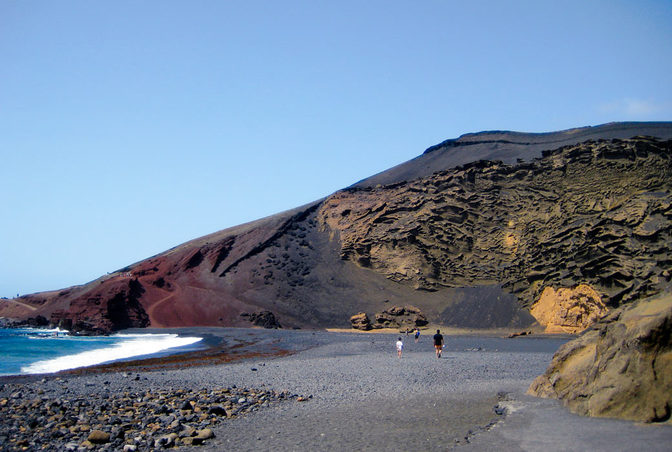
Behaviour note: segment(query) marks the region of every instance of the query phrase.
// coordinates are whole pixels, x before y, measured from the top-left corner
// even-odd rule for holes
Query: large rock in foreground
[[[580,337],[564,345],[556,353],[547,371],[533,382],[528,391],[532,395],[548,398],[559,398],[573,412],[584,415],[603,417],[616,417],[635,421],[671,423],[672,393],[672,295],[668,295],[615,310]]]

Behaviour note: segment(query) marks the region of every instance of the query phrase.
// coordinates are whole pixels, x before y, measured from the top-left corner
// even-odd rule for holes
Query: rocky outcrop
[[[428,322],[425,316],[420,309],[414,306],[407,305],[405,306],[394,306],[377,313],[375,315],[376,322],[372,326],[375,328],[394,328],[411,329],[427,325]]]
[[[607,305],[616,306],[657,293],[670,285],[669,263],[672,257],[668,244],[672,241],[672,142],[640,137],[635,139],[589,142],[543,153],[543,158],[513,165],[480,161],[409,182],[371,188],[351,188],[332,195],[321,205],[318,216],[322,228],[340,243],[341,258],[384,275],[387,279],[425,291],[434,291],[449,287],[466,287],[499,283],[529,308],[546,287],[573,287],[582,282],[590,285]]]
[[[540,325],[545,326],[545,333],[566,333],[575,334],[583,331],[609,312],[597,292],[587,285],[581,284],[574,288],[560,288],[556,291],[551,287],[545,288],[540,297],[532,306],[530,312]]]
[[[566,344],[559,349],[545,373],[534,381],[527,392],[533,395],[549,398],[558,398],[574,412],[584,415],[619,418],[647,422],[670,422],[672,407],[672,295],[666,295],[615,310],[578,338]]]
[[[352,328],[367,331],[372,329],[393,328],[398,328],[410,330],[419,327],[427,326],[428,322],[426,317],[419,308],[409,305],[404,306],[393,306],[375,314],[375,322],[372,323],[366,312],[361,312],[350,317],[350,320]]]
[[[271,311],[263,310],[265,311],[261,311],[252,313],[242,313],[241,317],[247,318],[254,326],[258,326],[269,329],[275,329],[282,328],[275,316]]]
[[[371,321],[368,316],[365,312],[361,312],[350,317],[350,320],[352,328],[364,331],[368,331],[372,329]]]
[[[81,334],[99,334],[129,328],[141,328],[149,326],[149,318],[144,308],[140,302],[145,290],[141,283],[136,279],[129,279],[113,284],[102,287],[87,294],[86,299],[78,299],[70,303],[69,310],[55,310],[50,314],[50,324]]]

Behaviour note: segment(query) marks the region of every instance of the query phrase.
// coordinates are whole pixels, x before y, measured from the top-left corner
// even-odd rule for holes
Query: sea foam
[[[203,339],[198,337],[180,337],[175,334],[144,334],[140,335],[124,334],[118,334],[110,337],[121,339],[110,346],[69,355],[47,360],[38,361],[27,366],[21,367],[21,373],[32,374],[57,372],[63,370],[89,366],[146,355],[150,355],[173,348],[195,344]]]

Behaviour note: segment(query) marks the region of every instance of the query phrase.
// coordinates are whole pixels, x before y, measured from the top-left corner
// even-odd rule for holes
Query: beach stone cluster
[[[310,399],[289,392],[232,387],[200,390],[162,388],[143,391],[122,391],[112,394],[97,393],[54,397],[48,395],[36,384],[5,384],[0,390],[0,450],[37,450],[60,451],[103,450],[143,451],[169,448],[177,446],[198,446],[215,437],[212,428],[226,420],[285,401],[292,400],[301,402]]]

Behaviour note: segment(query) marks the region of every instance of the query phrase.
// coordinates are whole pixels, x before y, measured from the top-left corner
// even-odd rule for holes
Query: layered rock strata
[[[418,327],[426,326],[428,323],[427,319],[420,309],[414,306],[407,305],[405,306],[394,306],[375,314],[376,323],[373,324],[373,328],[395,328],[412,329]]]
[[[427,319],[420,309],[414,306],[407,305],[405,306],[394,306],[384,310],[375,314],[375,322],[372,323],[366,312],[361,312],[350,317],[351,326],[355,329],[366,331],[373,329],[392,328],[399,328],[409,331],[418,327],[425,327],[428,323]]]
[[[368,331],[372,329],[372,325],[369,316],[364,312],[360,312],[350,317],[350,320],[352,328],[357,330]]]
[[[670,422],[672,410],[672,295],[668,295],[620,308],[611,313],[578,338],[567,343],[558,350],[546,372],[532,383],[528,392],[533,395],[549,398],[558,398],[574,412],[584,415],[606,417],[615,417],[644,422]]]
[[[672,142],[640,137],[635,139],[589,142],[544,153],[543,158],[514,165],[480,161],[410,182],[372,188],[353,188],[333,194],[320,207],[318,217],[322,228],[341,244],[340,257],[382,274],[388,279],[420,290],[435,291],[447,287],[465,287],[498,283],[515,294],[528,309],[546,287],[572,287],[584,282],[594,288],[607,305],[616,306],[654,294],[669,286],[672,255],[668,246],[672,239]]]

